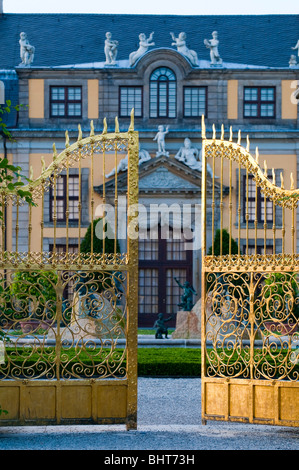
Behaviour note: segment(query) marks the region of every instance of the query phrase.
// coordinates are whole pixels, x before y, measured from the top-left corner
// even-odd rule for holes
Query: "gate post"
[[[129,229],[131,221],[136,218],[137,214],[133,214],[134,205],[138,204],[138,170],[139,154],[138,133],[129,129],[128,167],[128,198],[127,249],[129,266],[128,273],[127,302],[127,309],[128,313],[127,320],[127,376],[128,382],[127,395],[127,415],[126,424],[127,430],[132,430],[137,429],[137,378],[138,356],[138,261],[138,234],[134,233],[130,233]]]

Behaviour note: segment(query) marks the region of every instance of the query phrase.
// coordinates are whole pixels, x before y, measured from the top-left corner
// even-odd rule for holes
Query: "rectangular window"
[[[248,175],[248,197],[246,197],[246,191],[244,191],[243,202],[243,222],[246,223],[246,214],[248,214],[248,223],[254,223],[256,218],[258,223],[264,223],[265,217],[265,200],[264,196],[259,187],[258,187],[256,192],[256,184],[254,180],[252,175]],[[266,198],[266,221],[271,223],[273,220],[273,203],[270,199]],[[243,181],[243,187],[246,188],[246,177],[244,174]],[[267,176],[270,181],[272,180],[272,176]]]
[[[275,118],[275,87],[244,87],[244,118]]]
[[[50,86],[50,113],[51,117],[82,117],[82,90],[81,86]]]
[[[78,203],[79,199],[79,175],[69,175],[68,186],[68,196],[67,193],[67,175],[60,175],[56,181],[56,214],[57,222],[66,222],[66,218],[67,204],[68,202],[69,219],[67,219],[71,222],[77,222],[79,219]],[[54,190],[51,186],[50,191],[50,220],[53,221],[54,219],[54,211],[55,203]]]
[[[64,285],[63,298],[64,301],[67,300],[72,304],[74,295],[74,285],[78,279],[79,274],[69,271],[64,271],[63,274]],[[66,244],[56,243],[55,250],[57,254],[64,254],[68,253],[70,255],[78,253],[78,245],[72,244],[68,244],[68,251]],[[54,246],[52,243],[49,247],[49,251],[52,252],[54,251]]]
[[[207,117],[207,87],[184,87],[184,117],[199,117],[203,115]]]
[[[130,117],[132,108],[134,108],[134,117],[142,117],[143,90],[142,87],[136,87],[132,86],[130,87],[120,87],[119,92],[119,101],[120,117]]]

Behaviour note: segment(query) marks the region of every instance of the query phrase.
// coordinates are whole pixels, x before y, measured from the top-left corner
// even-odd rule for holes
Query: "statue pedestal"
[[[201,339],[201,299],[194,305],[191,311],[178,311],[176,319],[176,327],[175,331],[171,335],[172,339]]]
[[[77,293],[74,296],[72,310],[72,318],[70,324],[64,327],[61,327],[60,332],[62,341],[74,341],[83,340],[85,341],[98,339],[99,340],[114,340],[125,337],[124,330],[124,325],[125,321],[121,308],[110,305],[112,304],[103,296],[94,294],[93,306],[92,313],[97,314],[94,318],[84,304],[84,300],[87,297],[80,298]],[[49,329],[48,339],[56,339],[57,328]]]

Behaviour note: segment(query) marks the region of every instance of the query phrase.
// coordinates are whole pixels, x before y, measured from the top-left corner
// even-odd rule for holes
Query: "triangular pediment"
[[[161,156],[152,158],[145,162],[140,164],[139,169],[139,193],[186,193],[199,193],[201,190],[201,171],[192,169],[172,157]],[[127,171],[118,173],[118,180],[117,184],[118,192],[122,193],[127,191]],[[113,177],[105,183],[105,192],[113,192],[115,187],[115,178]],[[101,194],[103,189],[103,184],[94,188],[97,193]]]

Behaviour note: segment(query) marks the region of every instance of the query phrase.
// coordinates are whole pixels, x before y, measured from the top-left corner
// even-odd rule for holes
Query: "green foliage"
[[[289,272],[282,273],[274,272],[269,275],[265,276],[264,282],[265,286],[264,290],[265,304],[263,308],[263,315],[264,319],[268,317],[271,318],[275,318],[275,313],[276,311],[279,317],[287,317],[287,309],[295,318],[299,319],[299,291],[295,273]]]
[[[2,159],[0,159],[0,187],[6,187],[8,191],[16,192],[20,198],[25,200],[28,204],[32,205],[36,205],[32,199],[31,193],[28,191],[24,191],[22,188],[25,184],[21,179],[25,180],[27,183],[31,181],[26,177],[20,173],[22,171],[21,167],[9,164],[7,157]],[[11,100],[6,100],[6,106],[0,106],[0,134],[4,139],[8,138],[12,142],[12,136],[6,125],[3,121],[2,115],[10,113],[12,108],[18,112],[23,105],[11,106]],[[0,209],[0,220],[3,219],[4,215]]]
[[[45,308],[49,309],[55,305],[56,299],[56,292],[55,287],[58,277],[56,271],[19,271],[15,273],[13,281],[11,285],[11,293],[17,301],[21,301],[22,305],[26,305],[29,300],[34,301],[35,298],[39,305],[36,311],[37,317],[43,314]]]
[[[77,284],[74,288],[80,289],[83,294],[87,293],[86,292],[88,283],[89,283],[89,290],[92,290],[94,292],[100,292],[109,288],[112,284],[111,280],[113,273],[111,273],[111,277],[103,276],[103,272],[94,272],[92,273],[83,273]],[[97,232],[96,227],[98,222],[102,220],[101,216],[100,218],[94,220],[89,226],[87,230],[84,238],[81,243],[80,248],[81,253],[85,253],[87,254],[91,252],[91,235],[93,230],[93,253],[103,254],[103,240],[97,236]],[[115,240],[111,238],[105,238],[105,253],[109,254],[114,253]],[[116,252],[120,251],[119,244],[117,240],[116,247]],[[107,223],[104,229],[107,230]]]
[[[100,218],[94,220],[89,226],[87,230],[84,238],[81,243],[80,248],[81,253],[91,253],[91,241],[92,225],[93,227],[93,252],[101,254],[103,251],[103,240],[97,236],[96,231],[96,227],[98,222],[102,220],[101,216]],[[114,239],[110,238],[105,238],[105,253],[114,253]],[[117,241],[117,253],[119,250],[119,245]],[[104,229],[107,230],[107,223]]]
[[[228,255],[229,253],[229,241],[231,238],[231,255],[238,254],[238,245],[236,241],[232,238],[230,236],[230,235],[226,229],[222,229],[222,232],[219,228],[218,230],[217,228],[214,240],[214,255],[219,257],[220,253],[220,247],[221,233],[222,235],[222,255]],[[211,246],[208,251],[208,255],[212,255],[212,246]]]

